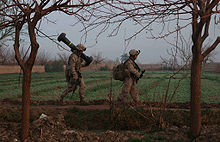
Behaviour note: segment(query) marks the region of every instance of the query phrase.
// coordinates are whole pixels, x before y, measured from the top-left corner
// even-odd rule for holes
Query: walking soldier
[[[124,67],[128,74],[124,79],[122,90],[122,91],[117,99],[125,103],[129,103],[128,94],[131,94],[132,99],[135,104],[139,102],[139,97],[137,87],[136,89],[137,81],[140,77],[141,78],[144,72],[144,71],[141,72],[140,68],[138,66],[135,62],[140,52],[140,50],[131,49],[129,53],[130,55],[128,59],[124,62]]]
[[[69,92],[73,92],[74,93],[77,88],[78,85],[79,87],[79,92],[80,102],[82,103],[86,102],[84,100],[84,94],[86,89],[81,70],[81,67],[88,66],[80,56],[86,49],[85,45],[79,44],[75,47],[79,50],[72,50],[72,54],[70,56],[68,60],[68,64],[66,68],[65,74],[67,83],[67,88],[63,91],[61,96],[60,97],[60,102],[62,103],[64,98]]]

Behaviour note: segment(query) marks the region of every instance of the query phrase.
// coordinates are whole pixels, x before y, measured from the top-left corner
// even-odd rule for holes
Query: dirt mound
[[[148,132],[142,131],[117,131],[107,130],[99,132],[100,131],[81,131],[74,129],[68,129],[63,121],[65,120],[62,117],[58,118],[53,118],[47,115],[47,117],[36,120],[31,123],[30,128],[30,133],[28,142],[36,141],[37,142],[83,142],[117,142],[140,141],[162,141],[166,142],[171,141],[188,141],[192,140],[188,138],[188,134],[189,128],[185,126],[180,128],[175,126],[170,127],[166,129]],[[20,142],[19,137],[20,128],[20,124],[14,123],[0,123],[0,141],[5,142],[11,141],[12,142]],[[196,141],[203,142],[211,141],[216,142],[220,139],[220,126],[216,125],[210,126],[203,126],[202,130],[201,135],[196,138]]]
[[[59,105],[57,101],[47,101],[43,102],[35,101],[31,101],[31,108],[29,141],[44,142],[44,141],[53,142],[89,142],[94,141],[98,142],[145,141],[192,141],[188,136],[189,128],[187,123],[188,119],[188,113],[184,114],[179,111],[178,108],[188,108],[190,103],[175,103],[167,105],[171,108],[176,108],[175,112],[179,112],[181,113],[175,113],[172,118],[168,119],[175,125],[167,125],[167,128],[161,129],[151,127],[138,130],[130,130],[126,129],[120,130],[113,129],[112,123],[106,114],[109,112],[109,102],[106,100],[97,100],[88,102],[85,106],[76,101],[66,101],[63,105]],[[21,100],[4,99],[0,101],[0,141],[5,142],[20,142],[21,122]],[[208,141],[217,142],[220,138],[219,113],[212,113],[208,111],[206,113],[211,115],[202,114],[204,115],[201,135],[196,138],[197,141],[204,142]],[[139,127],[145,123],[149,123],[149,120],[143,121],[145,120],[138,115],[131,117],[130,111],[124,114],[128,117],[118,117],[116,121],[120,122],[120,127],[125,126],[124,128],[132,127],[137,125]],[[147,107],[151,106],[156,107],[160,106],[158,102],[144,102],[141,104]],[[209,107],[219,108],[219,104],[202,104],[202,108]],[[181,126],[176,124],[182,121]],[[183,120],[179,117],[187,117]],[[140,119],[134,120],[136,117]],[[208,121],[212,120],[212,124]],[[119,127],[116,123],[116,128]]]

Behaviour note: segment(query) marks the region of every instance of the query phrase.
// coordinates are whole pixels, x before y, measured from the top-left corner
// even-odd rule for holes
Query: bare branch
[[[209,53],[215,49],[220,42],[220,37],[217,37],[217,38],[213,44],[205,51],[204,52],[202,55],[203,60]]]

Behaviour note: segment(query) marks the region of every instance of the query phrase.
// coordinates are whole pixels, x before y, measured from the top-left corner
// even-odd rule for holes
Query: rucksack
[[[116,80],[124,81],[126,77],[128,77],[130,74],[128,70],[125,66],[124,63],[122,63],[113,68],[113,78]]]

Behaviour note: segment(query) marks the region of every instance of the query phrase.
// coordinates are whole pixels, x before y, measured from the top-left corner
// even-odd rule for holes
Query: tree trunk
[[[191,109],[190,109],[191,127],[191,136],[194,137],[198,136],[200,132],[201,126],[201,108],[200,104],[201,100],[201,71],[202,67],[201,54],[197,53],[194,53],[191,67],[191,100],[190,105]]]
[[[31,70],[25,68],[23,71],[23,75],[22,90],[22,142],[27,141],[29,133],[29,120],[30,116],[29,118],[30,110],[30,92],[31,76]]]

